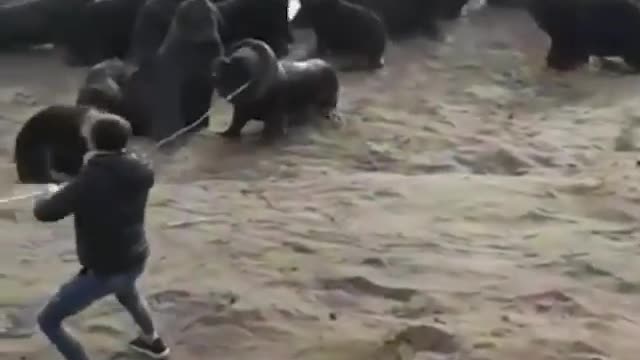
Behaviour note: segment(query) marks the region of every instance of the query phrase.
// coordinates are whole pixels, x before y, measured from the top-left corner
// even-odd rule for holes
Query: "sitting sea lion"
[[[215,7],[207,0],[185,0],[178,6],[169,31],[157,52],[142,63],[123,87],[123,116],[131,123],[134,135],[148,136],[157,141],[163,139],[179,130],[200,120],[198,129],[208,126],[208,112],[211,105],[211,99],[213,92],[213,80],[210,75],[213,71],[213,62],[224,52],[218,30],[219,15]]]
[[[246,39],[235,44],[229,51],[229,56],[220,60],[217,66],[216,82],[219,93],[233,105],[233,116],[230,127],[219,135],[226,137],[237,137],[241,135],[241,130],[250,119],[264,121],[263,136],[271,139],[286,133],[288,126],[301,123],[300,115],[312,112],[327,117],[331,116],[337,106],[339,91],[339,82],[336,70],[326,61],[319,59],[311,59],[304,61],[296,61],[278,60],[272,49],[264,42],[254,39]]]
[[[288,0],[209,0],[214,6],[216,10],[219,34],[224,45],[229,46],[236,42],[246,38],[255,38],[265,41],[273,48],[279,56],[285,56],[288,52],[288,44],[293,41],[288,21]],[[132,62],[139,64],[154,55],[168,32],[172,19],[178,6],[186,0],[147,0],[141,9],[134,28],[130,53],[130,58]]]

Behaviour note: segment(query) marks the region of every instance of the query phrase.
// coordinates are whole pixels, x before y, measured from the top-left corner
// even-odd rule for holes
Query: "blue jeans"
[[[144,334],[151,335],[155,332],[152,320],[145,300],[139,294],[136,288],[136,281],[144,270],[144,265],[132,271],[105,277],[98,277],[90,271],[79,273],[61,287],[40,313],[38,317],[39,326],[43,332],[67,360],[88,360],[86,353],[78,341],[73,338],[62,326],[63,320],[84,310],[94,302],[113,293],[118,300],[131,315]]]

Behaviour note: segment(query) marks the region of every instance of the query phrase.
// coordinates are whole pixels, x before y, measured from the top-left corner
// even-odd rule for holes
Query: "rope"
[[[210,114],[210,110],[206,111],[200,118],[193,123],[186,127],[182,128],[165,138],[161,140],[154,146],[154,150],[157,150],[167,143],[173,140],[179,136],[185,133],[194,128],[204,121]]]
[[[173,140],[179,136],[185,133],[194,128],[204,121],[210,114],[210,109],[203,114],[200,118],[193,123],[188,126],[181,129],[175,132],[169,136],[161,140],[154,146],[154,150],[157,150],[167,143]],[[251,81],[248,81],[242,85],[235,90],[230,94],[224,98],[227,102],[231,100],[244,90],[250,85]]]
[[[0,204],[2,204],[9,203],[14,201],[28,199],[45,193],[47,191],[36,191],[38,192],[33,192],[26,194],[19,195],[7,198],[1,199],[0,200]]]

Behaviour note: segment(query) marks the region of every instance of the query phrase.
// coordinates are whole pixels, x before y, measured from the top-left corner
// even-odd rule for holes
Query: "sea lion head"
[[[279,67],[278,60],[273,50],[265,42],[254,39],[245,39],[236,43],[230,47],[228,56],[223,58],[218,62],[216,70],[217,74],[216,79],[217,87],[220,95],[235,104],[260,99],[278,81],[279,73]]]
[[[122,94],[120,88],[113,80],[109,79],[102,84],[92,84],[81,88],[78,93],[76,100],[76,105],[87,106],[109,112],[117,112],[122,98]]]

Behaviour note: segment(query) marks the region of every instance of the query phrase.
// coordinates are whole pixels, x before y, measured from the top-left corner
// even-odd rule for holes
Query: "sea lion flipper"
[[[219,135],[226,138],[236,138],[241,136],[241,131],[248,122],[251,119],[238,109],[234,109],[234,111],[231,123],[227,129],[221,132],[216,133]]]

